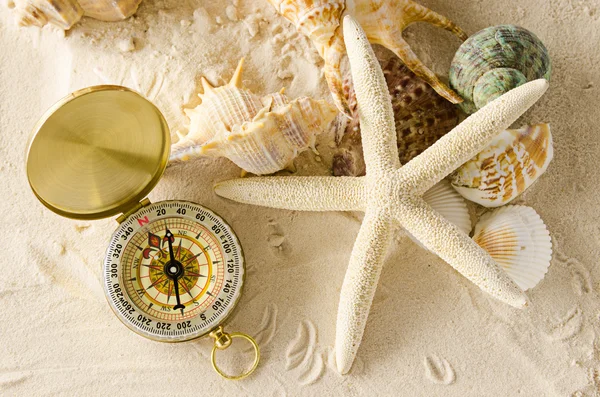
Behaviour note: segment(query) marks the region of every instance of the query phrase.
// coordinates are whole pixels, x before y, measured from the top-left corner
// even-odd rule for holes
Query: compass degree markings
[[[139,229],[135,219],[130,219],[122,224],[123,230],[132,225],[137,230],[129,241],[138,254],[130,252],[122,253],[120,269],[127,267],[126,273],[119,272],[121,282],[128,284],[126,299],[134,305],[137,312],[129,312],[119,306],[119,302],[114,300],[114,289],[120,285],[107,274],[105,279],[111,304],[117,313],[132,330],[144,330],[144,335],[163,340],[178,335],[189,335],[188,331],[199,332],[195,335],[200,335],[229,313],[239,297],[240,278],[244,271],[239,253],[239,240],[230,237],[231,230],[227,224],[195,206],[185,207],[195,211],[187,217],[173,221],[177,216],[168,217],[179,207],[176,203],[163,204],[159,207],[155,203],[139,211],[134,217],[148,215],[151,224]],[[154,329],[155,322],[150,327],[136,321],[139,313],[144,314],[157,309],[157,304],[152,298],[153,294],[147,293],[140,297],[129,293],[139,287],[146,289],[160,276],[159,269],[168,261],[167,240],[161,241],[163,257],[167,260],[162,260],[157,248],[149,258],[143,259],[139,247],[147,247],[148,230],[162,237],[165,230],[161,226],[167,224],[176,237],[172,244],[175,251],[179,250],[175,258],[180,262],[188,262],[191,256],[201,250],[207,260],[202,260],[202,255],[195,256],[201,263],[191,261],[184,266],[184,273],[178,281],[179,290],[186,295],[182,302],[187,308],[185,318],[198,319],[186,330],[172,328],[181,320],[181,316],[162,311],[151,315],[154,321],[172,321],[170,329]],[[111,242],[111,251],[107,256],[105,262],[105,272],[110,267],[109,258],[123,232],[119,229]],[[234,259],[235,267],[233,273],[229,274],[222,258]],[[152,215],[157,208],[167,208],[167,218],[156,217]],[[225,236],[210,232],[210,228],[216,224],[224,231]],[[200,234],[199,245],[192,249],[194,239],[200,226],[203,230]],[[222,290],[226,278],[230,278],[231,292],[225,293]],[[209,309],[216,300],[227,303],[213,310]],[[208,222],[194,222],[195,215],[204,215]],[[223,245],[232,242],[234,249],[225,254]],[[197,266],[208,266],[208,276],[197,270]],[[177,229],[191,231],[191,234],[180,236]],[[208,281],[212,273],[219,274],[215,281]],[[159,299],[159,304],[164,305],[166,293]],[[189,250],[184,240],[191,240]],[[137,280],[131,283],[132,276],[137,275]],[[204,280],[193,284],[199,276]],[[203,291],[203,287],[208,287],[209,295]],[[199,314],[190,316],[188,310]],[[169,280],[163,280],[167,285],[173,283]],[[160,280],[154,287],[161,288]],[[205,313],[200,322],[199,313]],[[170,295],[174,296],[174,283]],[[157,299],[161,294],[157,290]],[[215,299],[206,299],[213,295]]]

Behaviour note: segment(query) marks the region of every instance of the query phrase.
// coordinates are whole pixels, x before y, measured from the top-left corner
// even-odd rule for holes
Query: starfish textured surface
[[[336,359],[338,370],[344,374],[350,370],[363,335],[365,325],[395,224],[401,225],[425,246],[482,289],[498,299],[515,307],[524,307],[527,303],[526,295],[495,262],[487,252],[480,247],[466,234],[431,208],[422,197],[425,192],[459,166],[484,149],[497,133],[507,128],[542,96],[548,87],[547,80],[532,81],[509,92],[490,103],[471,116],[425,151],[401,168],[398,159],[393,114],[384,77],[363,29],[348,15],[344,20],[344,36],[357,98],[367,174],[363,177],[266,177],[231,180],[216,184],[216,194],[244,203],[294,210],[326,211],[339,210],[345,211],[360,210],[365,211],[365,216],[352,251],[347,272],[342,286],[336,326]]]

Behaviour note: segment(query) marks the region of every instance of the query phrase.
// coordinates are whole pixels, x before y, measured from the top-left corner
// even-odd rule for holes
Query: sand
[[[169,169],[149,199],[182,199],[198,202],[223,215],[236,231],[244,247],[248,268],[247,284],[241,303],[226,328],[254,334],[262,349],[261,365],[252,377],[239,383],[224,381],[213,372],[208,359],[212,342],[207,339],[172,345],[149,341],[129,331],[111,312],[101,287],[101,263],[108,239],[118,224],[112,219],[86,222],[64,219],[43,208],[27,186],[23,160],[27,137],[37,118],[51,104],[72,90],[95,84],[123,84],[142,92],[163,110],[173,131],[186,129],[182,107],[194,106],[201,75],[218,85],[228,81],[241,55],[246,57],[245,85],[261,95],[285,88],[291,98],[302,95],[329,98],[321,70],[322,63],[310,42],[273,11],[265,0],[231,2],[145,0],[134,18],[115,24],[86,19],[67,34],[52,28],[17,28],[9,1],[0,6],[0,179],[2,183],[0,236],[4,238],[0,292],[0,395],[263,395],[301,395],[600,396],[600,265],[600,166],[598,91],[600,87],[600,3],[591,1],[466,1],[427,0],[422,3],[447,16],[470,33],[494,24],[514,23],[532,30],[545,42],[552,56],[554,72],[548,94],[514,126],[532,122],[550,122],[555,142],[555,157],[546,174],[515,203],[533,206],[551,230],[555,251],[546,279],[528,293],[532,306],[525,310],[513,309],[484,294],[440,259],[420,248],[400,231],[388,255],[358,357],[350,374],[342,377],[334,370],[333,349],[338,296],[350,252],[360,224],[355,217],[340,213],[301,213],[246,206],[218,198],[210,189],[215,182],[239,175],[239,169],[225,159],[205,159]],[[429,26],[415,25],[405,33],[421,59],[444,77],[459,42],[449,34]],[[305,151],[297,160],[299,174],[328,173],[331,135],[318,139],[320,156]],[[229,360],[222,365],[234,369],[236,363]]]

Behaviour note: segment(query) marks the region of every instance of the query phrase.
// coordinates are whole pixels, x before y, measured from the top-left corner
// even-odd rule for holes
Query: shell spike
[[[184,139],[185,139],[185,135],[183,134],[178,130],[175,132],[179,140],[180,141]]]
[[[255,119],[257,119],[265,115],[263,114],[272,110],[275,102],[273,96],[268,96],[264,99],[263,103],[265,104],[264,108],[259,111],[255,117]]]
[[[297,168],[295,164],[292,159],[292,161],[284,168],[287,171],[291,173],[295,173],[297,172]]]
[[[203,89],[203,95],[205,95],[209,93],[214,91],[214,87],[208,82],[208,80],[204,77],[201,78],[201,82]],[[203,98],[201,97],[200,97],[201,99]]]
[[[244,57],[242,57],[238,63],[237,67],[229,83],[228,82],[229,86],[234,87],[241,88],[242,86],[242,75],[243,71]]]
[[[413,21],[420,21],[428,23],[446,30],[454,34],[464,42],[469,36],[458,26],[453,22],[446,17],[437,13],[434,11],[416,3],[411,4],[413,9],[416,14]]]
[[[401,32],[389,32],[380,43],[395,53],[414,74],[428,83],[438,94],[454,104],[460,103],[464,100],[460,96],[447,86],[419,59],[402,36]]]
[[[477,244],[487,251],[490,255],[507,273],[521,289],[526,290],[535,287],[544,277],[549,267],[552,255],[552,247],[550,235],[540,216],[532,208],[524,206],[506,206],[483,216],[475,227],[473,239]]]
[[[332,44],[328,47],[326,49],[323,57],[325,62],[324,69],[324,73],[335,104],[340,111],[350,119],[353,116],[343,89],[343,81],[340,66],[342,58],[345,53],[345,45],[341,34],[341,30],[340,28],[333,39]]]
[[[191,119],[196,112],[195,113],[194,109],[188,108],[184,108],[183,111],[185,115]]]

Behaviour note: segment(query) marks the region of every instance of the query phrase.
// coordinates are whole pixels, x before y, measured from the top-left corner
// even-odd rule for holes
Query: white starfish
[[[217,194],[244,203],[284,209],[315,211],[364,211],[365,215],[354,246],[342,288],[337,318],[336,341],[336,358],[338,370],[346,374],[350,369],[360,343],[387,249],[389,245],[394,222],[400,224],[425,246],[482,289],[498,299],[516,307],[523,307],[528,303],[524,293],[495,262],[492,257],[456,226],[430,207],[421,197],[424,193],[458,167],[483,149],[496,134],[508,127],[543,95],[549,84],[544,80],[537,80],[518,87],[492,102],[468,118],[421,154],[400,168],[397,149],[393,114],[387,87],[380,66],[362,29],[351,17],[345,16],[343,26],[344,34],[358,105],[364,153],[367,170],[366,177],[264,177],[232,180],[219,183],[215,188]]]

